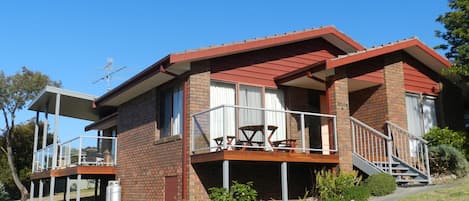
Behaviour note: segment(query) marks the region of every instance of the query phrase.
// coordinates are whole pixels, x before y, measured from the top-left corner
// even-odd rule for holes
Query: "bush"
[[[454,174],[458,177],[463,177],[469,173],[469,166],[468,162],[461,152],[460,152],[455,148],[451,146],[447,145],[440,145],[434,146],[429,148],[429,159],[431,171],[434,174],[441,175]]]
[[[328,201],[343,200],[344,196],[344,192],[348,189],[358,185],[361,180],[361,177],[357,177],[357,172],[346,173],[342,172],[336,174],[330,171],[323,171],[325,170],[319,172],[316,176],[316,186],[320,197],[322,201]]]
[[[352,186],[354,187],[347,188],[343,193],[343,200],[348,201],[352,200],[357,201],[366,201],[368,200],[370,196],[370,192],[366,187],[362,186]]]
[[[368,189],[371,194],[372,195],[377,196],[381,196],[390,194],[395,191],[397,186],[395,180],[393,176],[386,173],[380,173],[378,174],[370,175],[364,182],[364,186]]]
[[[237,181],[233,181],[233,185],[230,187],[229,191],[223,188],[214,187],[210,188],[209,187],[210,194],[209,196],[212,201],[253,201],[257,200],[257,192],[253,187],[253,182],[247,182],[246,184],[238,183]]]
[[[447,127],[443,128],[434,127],[426,134],[422,137],[426,140],[429,141],[430,146],[435,146],[444,144],[449,145],[455,148],[465,155],[467,158],[469,155],[465,154],[469,154],[468,149],[467,151],[465,147],[466,139],[466,133],[464,132],[453,131]]]
[[[0,201],[6,201],[10,200],[8,192],[6,192],[4,184],[0,182]]]

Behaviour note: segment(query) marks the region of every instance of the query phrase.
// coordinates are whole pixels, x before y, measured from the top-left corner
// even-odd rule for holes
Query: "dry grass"
[[[429,201],[465,201],[469,200],[469,177],[459,179],[455,181],[452,184],[447,186],[447,187],[413,195],[399,200],[402,201],[418,201],[422,200]]]

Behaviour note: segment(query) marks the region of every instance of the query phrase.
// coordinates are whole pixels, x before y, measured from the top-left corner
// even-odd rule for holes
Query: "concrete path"
[[[443,188],[448,188],[459,184],[449,183],[451,184],[431,185],[426,186],[406,187],[398,187],[395,192],[389,195],[380,197],[373,197],[368,200],[370,201],[392,201],[399,200],[399,199],[413,195],[424,192]]]

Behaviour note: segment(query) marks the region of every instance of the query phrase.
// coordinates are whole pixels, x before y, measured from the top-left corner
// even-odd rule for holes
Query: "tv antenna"
[[[126,68],[126,66],[121,67],[115,70],[113,70],[113,65],[112,67],[113,62],[113,58],[108,58],[106,66],[103,68],[106,72],[106,74],[102,77],[98,79],[91,83],[95,84],[101,81],[101,80],[105,80],[107,84],[107,91],[110,91],[111,89],[110,83],[113,75],[114,74]]]

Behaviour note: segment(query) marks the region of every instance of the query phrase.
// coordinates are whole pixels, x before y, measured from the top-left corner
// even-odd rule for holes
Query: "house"
[[[366,48],[335,28],[329,26],[229,44],[170,54],[105,94],[97,98],[48,86],[31,105],[29,109],[40,112],[51,113],[94,121],[85,130],[96,130],[99,135],[79,137],[69,142],[53,144],[51,148],[45,146],[36,152],[31,186],[39,186],[39,194],[43,191],[44,181],[49,181],[53,193],[56,179],[94,179],[101,182],[100,189],[96,188],[96,193],[101,200],[107,180],[120,179],[123,200],[207,200],[209,187],[227,187],[235,180],[241,182],[253,181],[261,199],[283,199],[296,198],[313,187],[316,170],[338,168],[342,171],[359,170],[366,174],[387,172],[395,176],[398,183],[430,183],[427,143],[420,137],[433,126],[462,127],[461,101],[450,96],[460,92],[440,75],[440,71],[451,66],[450,62],[414,37],[370,48]],[[86,139],[93,139],[90,144],[82,143]],[[46,158],[52,162],[48,167]]]

